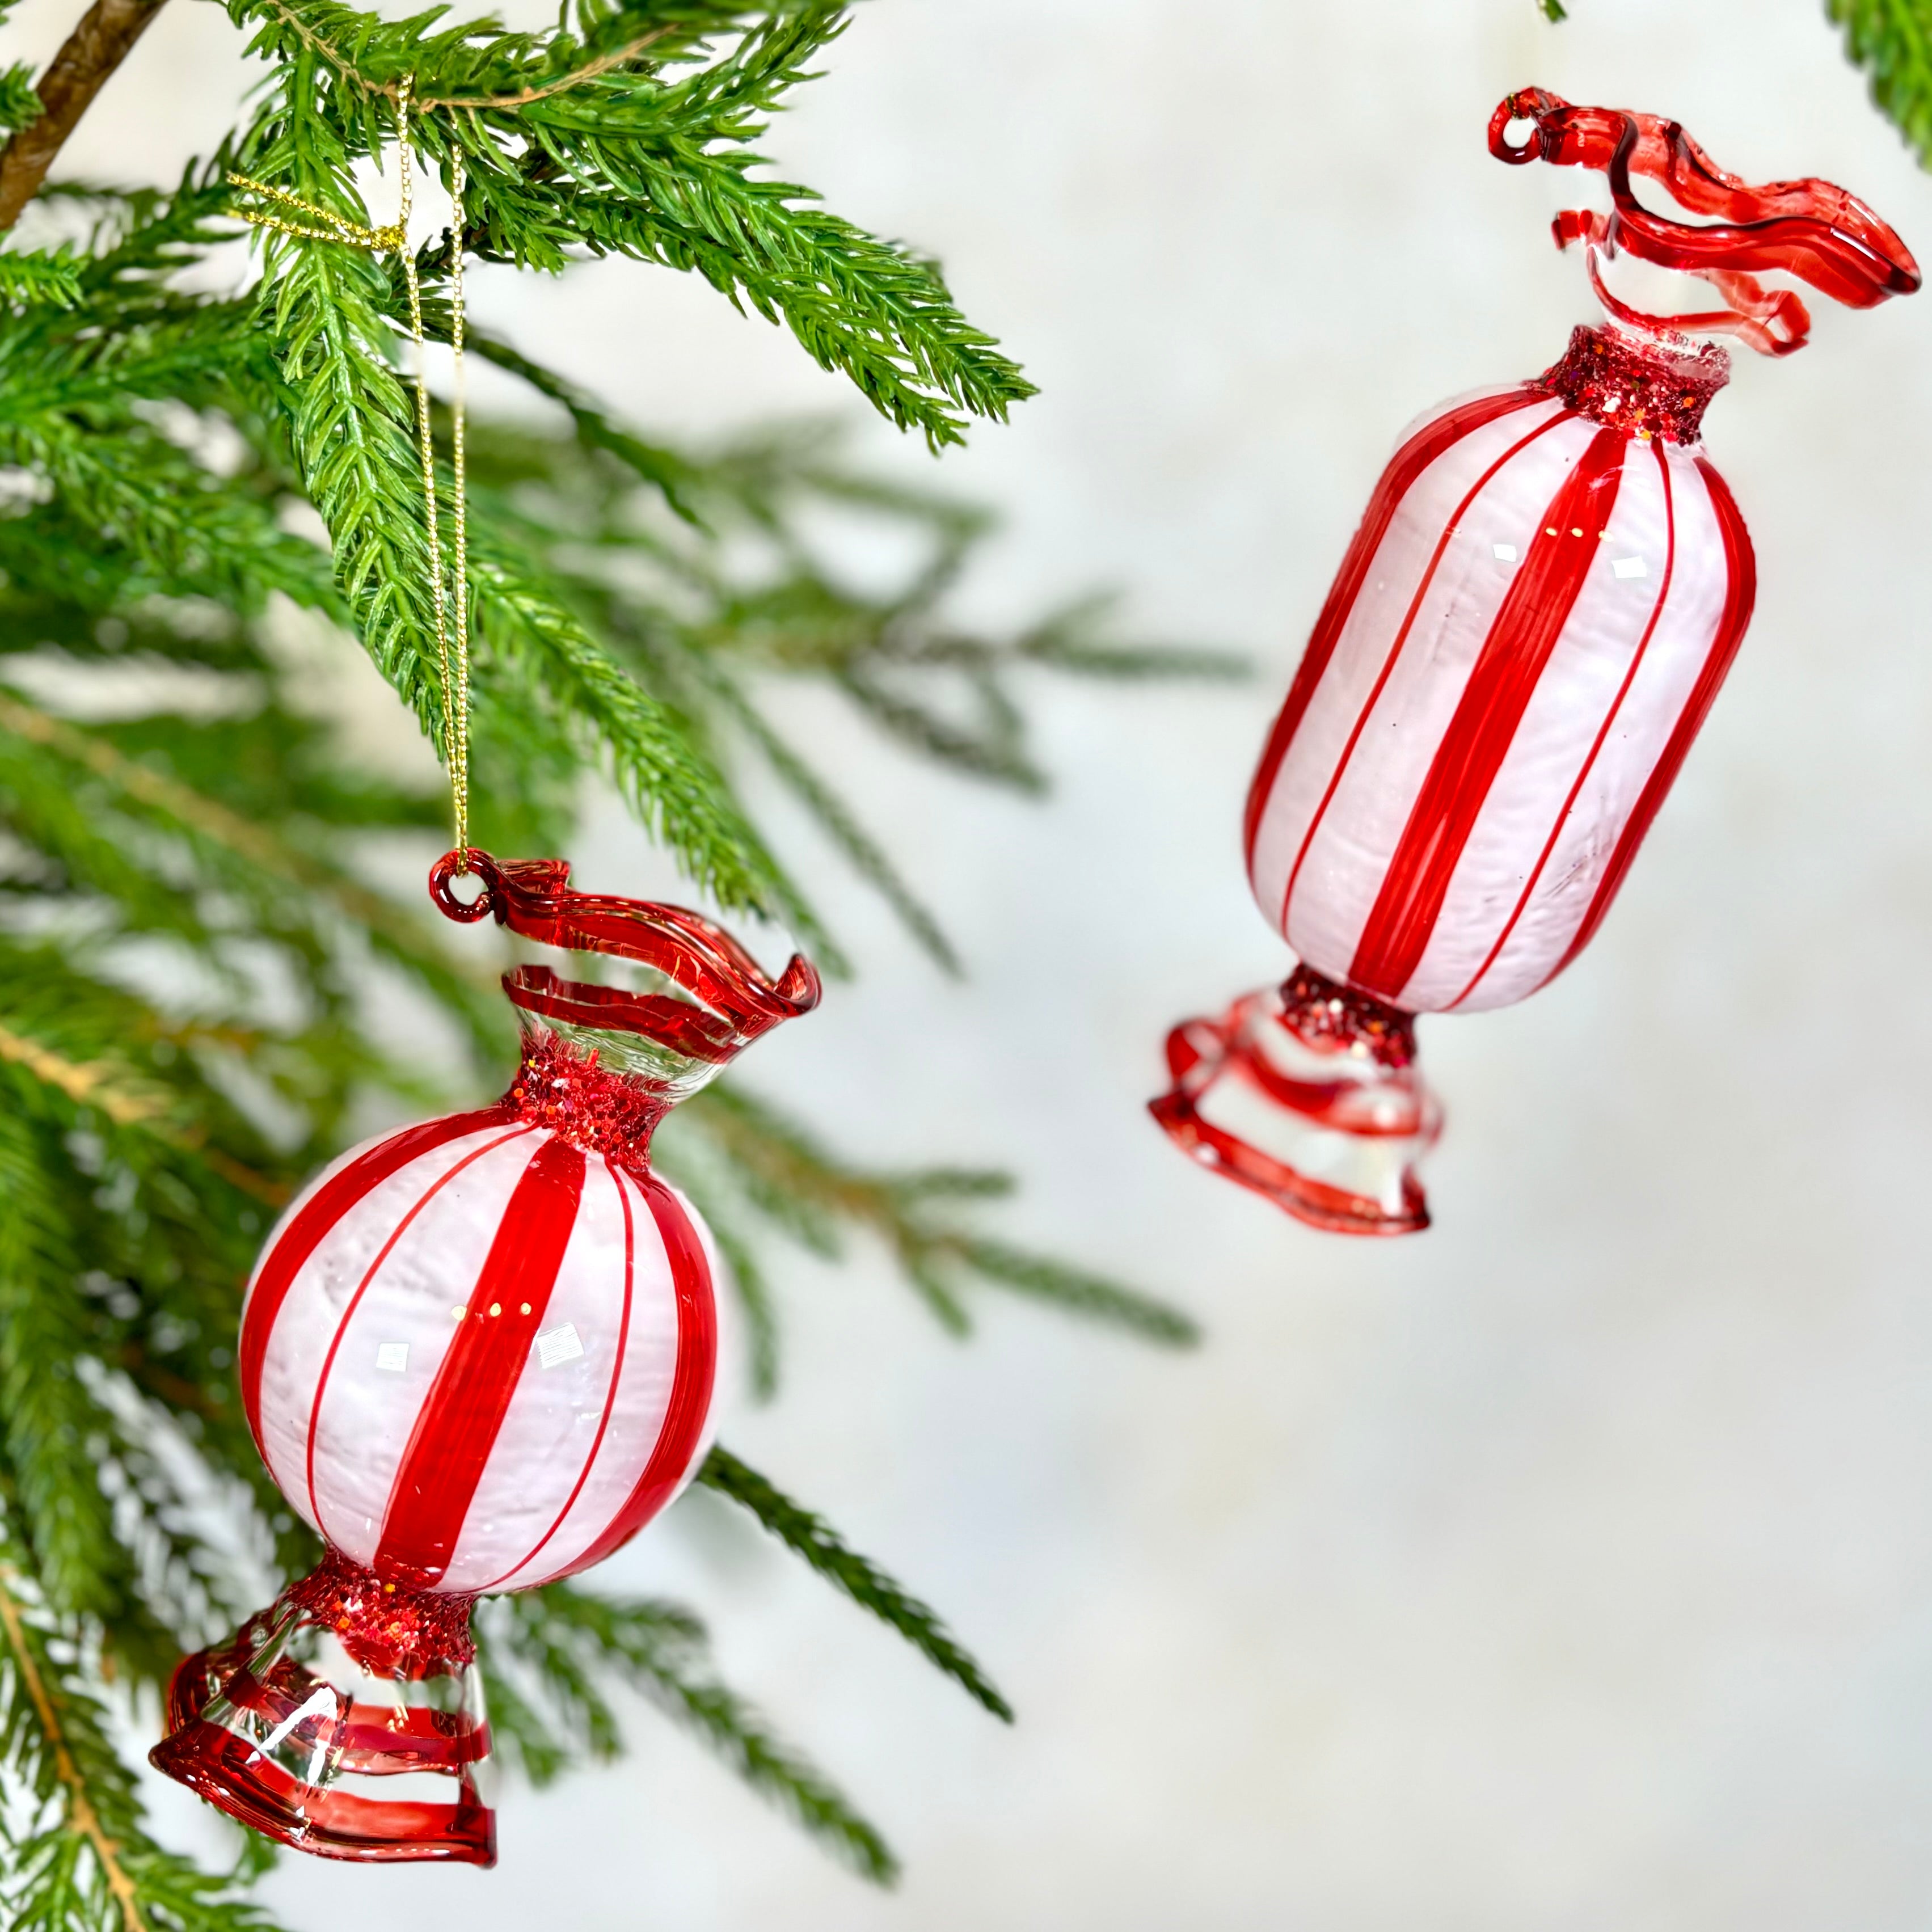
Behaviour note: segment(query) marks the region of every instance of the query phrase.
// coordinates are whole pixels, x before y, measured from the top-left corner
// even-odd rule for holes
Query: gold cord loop
[[[231,172],[227,182],[307,218],[298,223],[268,209],[237,208],[240,218],[255,226],[301,238],[335,242],[374,254],[396,253],[403,266],[416,364],[416,428],[424,502],[428,572],[444,712],[444,752],[451,778],[457,869],[468,870],[469,628],[463,247],[466,174],[460,152],[453,157],[451,301],[452,304],[453,476],[452,580],[446,583],[427,370],[427,351],[418,275],[406,236],[412,208],[412,148],[409,132],[412,84],[405,77],[397,92],[400,205],[397,221],[380,229],[355,223],[277,187]]]

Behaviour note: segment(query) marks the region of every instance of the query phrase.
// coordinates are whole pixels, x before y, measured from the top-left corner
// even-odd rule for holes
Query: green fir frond
[[[268,1932],[268,1922],[226,1875],[212,1875],[156,1844],[145,1830],[133,1775],[117,1756],[98,1683],[98,1658],[73,1628],[55,1617],[23,1576],[0,1533],[0,1776],[24,1814],[9,1833],[0,1874],[0,1906],[10,1932]]]
[[[434,159],[460,146],[468,170],[468,245],[482,258],[556,272],[579,252],[621,255],[700,274],[736,305],[784,324],[820,367],[842,373],[896,427],[919,430],[935,449],[961,440],[968,416],[999,419],[1034,390],[991,337],[965,322],[935,265],[821,210],[809,189],[763,176],[752,146],[791,88],[814,76],[806,63],[844,29],[846,12],[838,0],[778,8],[634,11],[607,18],[586,42],[560,28],[549,36],[489,35],[463,24],[426,34],[422,21],[390,25],[322,0],[230,0],[235,16],[260,24],[254,50],[279,55],[299,80],[286,97],[290,117],[310,122],[299,143],[308,156],[380,152],[394,129],[391,92],[407,71],[419,103],[460,104],[460,113],[419,118],[416,138]],[[292,164],[301,158],[267,134],[280,110],[268,108],[245,148],[246,172],[316,202]],[[682,74],[664,71],[674,55],[687,61],[710,36],[737,36],[728,52]],[[604,68],[592,44],[636,54]]]
[[[713,1446],[696,1480],[739,1503],[772,1533],[852,1600],[892,1628],[988,1711],[1010,1724],[1012,1708],[929,1607],[912,1596],[868,1558],[850,1550],[824,1518],[796,1504],[765,1478],[722,1446]]]
[[[959,1221],[947,1204],[1004,1191],[1004,1177],[939,1172],[877,1172],[841,1161],[803,1126],[734,1084],[697,1095],[666,1126],[674,1163],[688,1136],[701,1136],[738,1190],[746,1208],[818,1253],[836,1255],[842,1228],[863,1228],[884,1242],[906,1280],[950,1331],[963,1334],[970,1325],[963,1291],[974,1282],[1020,1294],[1166,1346],[1189,1346],[1198,1340],[1198,1325],[1181,1311],[1124,1286],[988,1238]]]
[[[128,1561],[115,1536],[111,1505],[88,1476],[107,1428],[80,1373],[92,1337],[79,1282],[82,1270],[70,1232],[84,1203],[58,1184],[64,1162],[46,1142],[63,1124],[41,1106],[41,1082],[18,1063],[0,1062],[0,1188],[8,1204],[0,1220],[0,1439],[13,1500],[41,1584],[58,1610],[111,1616],[126,1603]]]
[[[72,309],[80,299],[80,260],[72,251],[64,248],[51,250],[15,250],[0,253],[0,301],[16,308],[43,306]]]
[[[1918,0],[1826,0],[1826,13],[1843,32],[1847,57],[1869,76],[1872,99],[1881,112],[1894,123],[1924,166],[1932,166],[1932,10]]]
[[[596,1687],[600,1678],[615,1678],[646,1696],[705,1743],[754,1789],[792,1815],[814,1838],[872,1882],[888,1886],[898,1877],[898,1862],[879,1834],[817,1768],[773,1736],[745,1701],[706,1673],[704,1628],[690,1613],[656,1603],[608,1600],[564,1582],[502,1599],[484,1623],[484,1655],[491,1664],[493,1685],[514,1677],[533,1683],[543,1706],[513,1690],[512,1706],[521,1732],[510,1734],[519,1750],[538,1725],[543,1763],[554,1768],[558,1751],[609,1757],[620,1747],[615,1716]],[[493,1710],[501,1703],[500,1693],[492,1690]]]
[[[33,70],[28,64],[16,63],[0,71],[0,130],[9,134],[33,125],[45,111],[35,86]]]

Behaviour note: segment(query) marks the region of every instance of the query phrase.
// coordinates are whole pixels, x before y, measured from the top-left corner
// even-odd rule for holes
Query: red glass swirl
[[[489,916],[520,936],[560,947],[601,953],[640,962],[666,976],[708,1011],[672,998],[560,981],[547,968],[524,968],[505,977],[506,992],[519,1008],[594,1028],[639,1034],[719,1066],[771,1028],[813,1010],[822,995],[821,982],[809,960],[795,954],[776,982],[730,934],[687,908],[568,890],[568,862],[550,860],[500,863],[473,848],[462,856],[452,850],[438,860],[430,874],[430,897],[445,916],[466,924]],[[482,879],[484,890],[474,902],[458,900],[452,886],[464,872]]]
[[[1863,309],[1921,286],[1919,268],[1897,233],[1848,190],[1816,178],[1754,186],[1718,167],[1678,122],[1650,115],[1572,105],[1548,91],[1530,88],[1506,96],[1490,119],[1489,146],[1494,157],[1517,166],[1536,160],[1606,172],[1615,212],[1565,211],[1552,224],[1558,248],[1584,242],[1593,288],[1613,319],[1636,328],[1736,334],[1761,353],[1781,356],[1802,346],[1810,326],[1808,310],[1793,291],[1768,290],[1755,278],[1760,272],[1785,272],[1846,307]],[[1646,314],[1618,301],[1603,284],[1597,258],[1622,251],[1658,266],[1695,274],[1715,286],[1729,305],[1724,310],[1664,317]],[[1646,209],[1634,192],[1632,176],[1659,182],[1682,208],[1718,219],[1706,225],[1683,222]],[[1532,130],[1520,146],[1508,140],[1510,124],[1528,121]]]

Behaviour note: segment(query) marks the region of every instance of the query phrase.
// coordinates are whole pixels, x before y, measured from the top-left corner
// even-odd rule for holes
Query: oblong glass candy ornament
[[[170,1730],[152,1762],[242,1822],[296,1849],[350,1860],[494,1862],[488,1729],[470,1623],[479,1594],[536,1587],[600,1562],[663,1509],[693,1478],[710,1444],[722,1307],[712,1238],[692,1204],[651,1172],[649,1138],[659,1119],[765,1031],[818,1004],[819,980],[801,956],[775,982],[723,931],[682,908],[570,891],[562,861],[502,865],[472,850],[467,863],[484,889],[473,903],[456,898],[453,852],[431,872],[431,896],[452,918],[494,918],[527,938],[634,959],[653,970],[648,992],[573,982],[532,964],[503,976],[524,1034],[516,1078],[496,1106],[404,1129],[353,1149],[315,1179],[272,1232],[248,1289],[237,1358],[244,1408],[266,1466],[290,1504],[326,1541],[325,1561],[223,1645],[184,1660],[169,1692]]]
[[[1558,248],[1580,242],[1606,324],[1577,328],[1559,362],[1531,382],[1455,400],[1412,427],[1385,470],[1335,580],[1256,773],[1245,813],[1245,854],[1256,901],[1300,962],[1282,988],[1243,997],[1219,1019],[1186,1021],[1168,1039],[1170,1090],[1150,1105],[1164,1130],[1194,1157],[1319,1228],[1371,1234],[1417,1232],[1430,1220],[1415,1166],[1436,1136],[1440,1114],[1414,1064],[1413,1016],[1496,1008],[1532,994],[1569,964],[1598,930],[1737,653],[1755,598],[1755,561],[1744,520],[1700,441],[1705,407],[1729,377],[1726,352],[1694,334],[1728,334],[1772,356],[1802,346],[1810,320],[1798,293],[1756,279],[1777,269],[1854,308],[1917,290],[1920,272],[1898,236],[1846,190],[1816,179],[1754,188],[1718,169],[1676,123],[1527,91],[1506,98],[1490,122],[1491,152],[1514,164],[1538,158],[1607,172],[1612,212],[1568,211],[1552,224]],[[1601,268],[1619,253],[1702,278],[1726,306],[1670,318],[1640,312],[1611,293]],[[1657,214],[1636,200],[1632,176],[1658,182],[1702,224]]]

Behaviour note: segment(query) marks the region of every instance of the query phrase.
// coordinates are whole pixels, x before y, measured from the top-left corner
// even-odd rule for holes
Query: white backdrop
[[[268,1889],[294,1925],[400,1932],[450,1912],[472,1927],[1094,1929],[1907,1930],[1932,1897],[1932,1311],[1923,1259],[1932,1036],[1918,994],[1932,928],[1932,675],[1927,667],[1932,300],[1820,317],[1812,347],[1780,365],[1746,356],[1708,426],[1759,545],[1759,614],[1737,670],[1611,921],[1581,964],[1523,1007],[1423,1029],[1450,1124],[1429,1178],[1438,1226],[1419,1240],[1360,1246],[1313,1235],[1185,1163],[1143,1117],[1166,1026],[1278,972],[1282,956],[1246,897],[1236,835],[1247,772],[1347,536],[1399,427],[1447,394],[1544,368],[1589,307],[1546,226],[1580,178],[1494,164],[1482,137],[1494,101],[1518,85],[1680,116],[1723,164],[1754,180],[1815,172],[1850,184],[1932,257],[1932,188],[1868,106],[1813,0],[1579,0],[1556,29],[1526,0],[1386,0],[1355,6],[1141,0],[882,0],[864,8],[775,146],[841,212],[940,254],[970,315],[1006,338],[1046,392],[938,472],[1010,519],[965,607],[1008,619],[1099,583],[1123,587],[1135,630],[1248,648],[1261,675],[1234,692],[1124,695],[1041,681],[1031,695],[1058,795],[1040,809],[933,776],[814,704],[792,718],[917,872],[970,958],[968,985],[939,980],[856,889],[825,895],[866,970],[815,1018],[759,1048],[755,1082],[834,1115],[856,1151],[1010,1162],[1028,1181],[1014,1228],[1182,1299],[1209,1324],[1203,1350],[1174,1358],[991,1302],[972,1346],[942,1340],[874,1258],[849,1274],[786,1263],[787,1394],[727,1436],[944,1610],[1020,1707],[1010,1734],[707,1498],[609,1568],[613,1582],[683,1592],[710,1617],[727,1672],[868,1805],[908,1863],[896,1897],[850,1880],[661,1720],[640,1714],[629,1762],[505,1804],[496,1872],[359,1871],[289,1859]],[[677,277],[604,264],[560,287],[479,274],[478,310],[653,424],[707,430],[780,412],[859,412],[779,334]],[[165,14],[70,151],[75,167],[164,176],[212,136],[238,80],[224,17],[182,2]],[[662,883],[636,836],[606,812],[581,856],[590,883]],[[860,423],[860,447],[926,478],[927,459]],[[51,42],[67,10],[35,0],[18,34]]]

